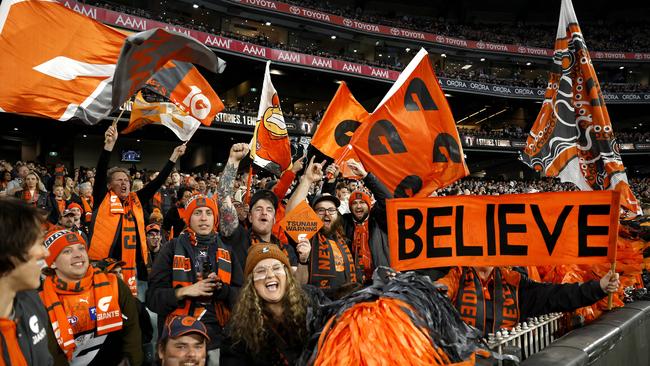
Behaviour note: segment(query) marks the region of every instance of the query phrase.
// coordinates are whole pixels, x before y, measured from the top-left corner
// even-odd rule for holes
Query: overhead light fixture
[[[443,53],[444,54],[439,55],[443,58],[446,58],[447,56],[447,55]]]
[[[484,58],[481,58],[480,61],[483,62],[487,59]]]
[[[285,75],[283,74],[285,73],[280,70],[275,69],[271,69],[270,72],[270,74],[277,75]]]
[[[466,70],[470,69],[472,66],[471,64],[467,64],[463,66],[462,65],[461,69]]]
[[[379,57],[383,57],[382,56],[381,52],[380,54],[378,54]]]
[[[137,142],[141,142],[141,140],[139,139],[136,140]]]
[[[410,52],[411,49],[407,47],[405,50],[407,53]]]
[[[336,35],[332,35],[330,38],[333,40],[334,40],[338,37]]]
[[[526,65],[526,66],[530,66],[533,64],[531,62],[527,62]]]
[[[83,134],[83,138],[87,138],[87,135],[85,134]]]
[[[16,127],[15,126],[14,131],[18,131],[18,128]]]
[[[255,87],[251,87],[253,88],[250,88],[250,91],[254,93],[258,91],[257,90]]]
[[[337,84],[341,84],[344,82],[341,80],[335,80],[333,81]]]
[[[357,49],[354,49],[353,52],[356,53],[357,53]]]
[[[443,95],[446,97],[453,97],[453,95],[446,93]]]
[[[199,5],[197,4],[193,4],[193,8],[196,9],[200,8],[199,7]]]
[[[626,67],[623,66],[620,66],[619,69],[622,70]]]
[[[271,26],[272,23],[267,21],[265,24],[267,26]]]
[[[493,114],[474,123],[476,124],[476,125],[481,123],[489,119],[507,111],[508,109],[509,108],[505,108],[500,111]]]
[[[488,109],[485,107],[480,110],[469,115],[461,119],[456,122],[457,124],[470,118]]]

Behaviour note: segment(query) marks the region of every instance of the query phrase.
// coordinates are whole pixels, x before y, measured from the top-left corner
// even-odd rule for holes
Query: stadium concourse
[[[650,365],[646,343],[650,336],[650,119],[650,28],[647,23],[648,4],[611,4],[604,1],[504,2],[403,0],[398,8],[392,1],[234,0],[136,0],[84,1],[4,0],[0,7],[0,265],[0,365]]]

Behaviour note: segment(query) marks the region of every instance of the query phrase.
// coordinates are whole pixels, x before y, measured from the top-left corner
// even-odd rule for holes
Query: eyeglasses
[[[146,236],[157,237],[162,235],[158,232],[148,232],[146,235]]]
[[[269,269],[271,270],[273,274],[279,277],[287,275],[284,269],[284,265],[278,263],[272,266],[262,266],[256,267],[253,271],[253,280],[258,281],[266,279]]]
[[[337,213],[339,211],[335,208],[331,208],[327,209],[323,208],[318,208],[314,211],[319,215],[325,215],[325,213],[329,214],[331,216]]]

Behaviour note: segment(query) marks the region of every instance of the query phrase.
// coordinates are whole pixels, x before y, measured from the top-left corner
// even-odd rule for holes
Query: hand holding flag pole
[[[341,166],[342,163],[352,150],[352,145],[348,144],[343,151],[339,157],[335,160],[334,165],[339,166]],[[328,171],[326,176],[327,180],[329,180],[333,178],[333,173],[332,173]]]

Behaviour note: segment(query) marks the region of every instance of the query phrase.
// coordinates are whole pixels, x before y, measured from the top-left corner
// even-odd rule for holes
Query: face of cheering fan
[[[259,199],[251,208],[249,214],[249,221],[251,222],[252,230],[259,235],[265,235],[272,232],[273,226],[275,223],[275,209],[271,201],[264,199]]]
[[[205,338],[199,334],[191,333],[175,338],[169,338],[165,345],[158,345],[158,355],[163,366],[202,366],[206,364],[207,346]]]
[[[252,272],[254,286],[255,290],[262,300],[268,303],[276,303],[282,300],[287,290],[287,279],[286,270],[284,264],[278,260],[273,258],[266,258],[257,263]]]
[[[52,268],[55,269],[57,276],[62,280],[67,282],[80,281],[85,275],[89,267],[89,261],[86,246],[82,243],[77,244],[72,244],[67,246],[62,250],[53,263]]]
[[[367,203],[364,200],[360,199],[354,199],[351,206],[351,211],[354,216],[357,220],[361,220],[364,216],[368,214],[369,210]]]
[[[120,199],[125,200],[128,196],[130,192],[131,184],[128,175],[123,172],[118,171],[112,174],[110,181],[110,188]]]
[[[213,231],[214,225],[214,215],[212,211],[209,207],[199,207],[194,210],[190,218],[190,227],[196,234],[201,235],[209,235]]]
[[[323,228],[326,231],[332,230],[331,229],[336,220],[338,216],[338,210],[334,203],[330,201],[321,201],[314,206],[314,210],[321,219],[323,223]]]

